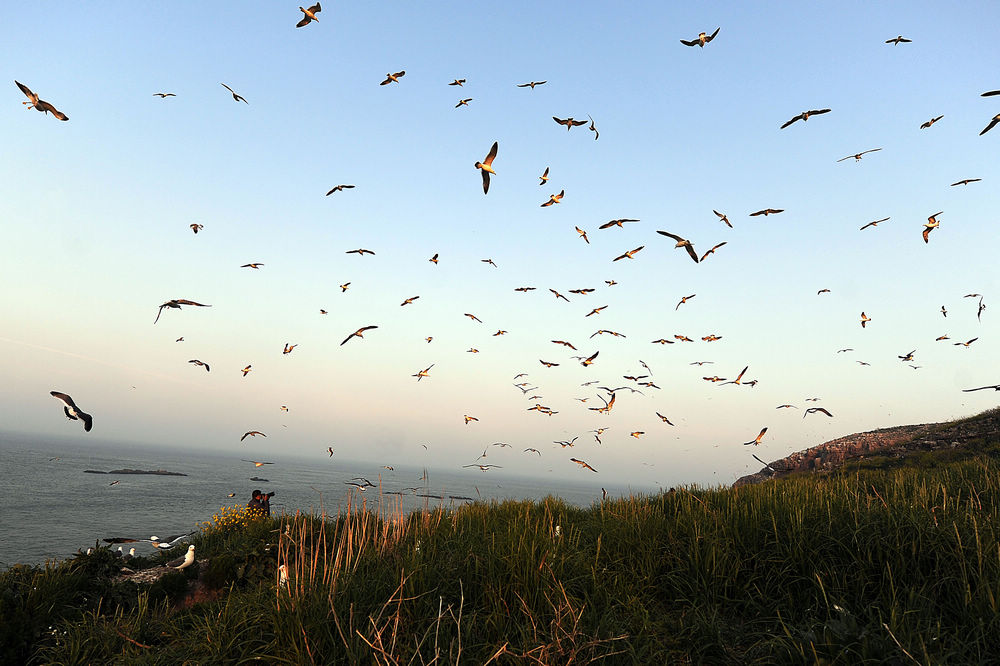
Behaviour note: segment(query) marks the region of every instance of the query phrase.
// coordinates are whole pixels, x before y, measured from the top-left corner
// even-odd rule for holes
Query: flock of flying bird
[[[601,393],[596,396],[604,405],[586,408],[598,415],[608,415],[616,405],[616,396],[624,392],[643,394],[660,388],[651,378],[652,372],[644,361],[639,361],[648,373],[640,375],[622,375],[629,384],[595,386]],[[702,254],[696,252],[694,242],[670,231],[657,230],[657,234],[674,241],[674,249],[682,249],[695,264],[702,263],[728,243],[720,242]],[[488,196],[492,178],[498,176],[494,166],[500,152],[499,142],[494,140],[482,160],[474,162],[473,167],[481,174],[483,194]],[[559,412],[537,402],[543,398],[535,392],[538,388],[527,381],[517,382],[527,373],[520,373],[513,377],[514,384],[533,406],[526,409],[550,416]],[[82,421],[85,431],[91,431],[94,419],[78,407],[70,395],[52,390],[51,395],[63,403],[64,414],[70,419]],[[22,104],[63,121],[70,119],[50,103],[41,99],[24,84],[14,81],[28,100]],[[171,299],[159,305],[153,324],[158,322],[165,309],[207,308],[211,305],[187,299]],[[597,141],[600,135],[592,116],[586,120],[553,116],[552,121],[568,130],[587,125]],[[743,379],[750,366],[746,366],[732,380],[716,375],[702,377],[705,382],[755,387],[757,379]],[[783,130],[800,121],[804,124],[811,119],[831,113],[831,108],[803,110],[779,126]],[[308,8],[299,7],[302,16],[295,27],[302,28],[319,21],[320,2]],[[720,28],[711,33],[702,32],[695,39],[679,41],[686,46],[704,48],[719,36]],[[929,216],[921,231],[924,242],[929,243],[930,232],[940,228],[941,210]],[[364,333],[380,328],[373,323],[358,328],[343,338],[340,347],[356,339],[364,340]],[[637,218],[619,218],[600,224],[599,229],[624,228],[625,224],[640,223]],[[402,80],[407,71],[389,72],[379,86],[405,85]],[[570,357],[585,368],[596,364],[600,351]],[[634,260],[646,245],[640,245],[613,258],[611,262]],[[488,454],[485,449],[482,455],[471,463],[461,466],[486,471],[502,466],[478,462]],[[665,345],[694,341],[685,335],[677,334],[672,339],[661,338],[651,343]],[[839,162],[854,159],[857,163],[865,155],[877,152],[883,148],[872,148],[835,160]],[[357,477],[346,483],[362,491],[375,485],[363,477]],[[418,382],[431,377],[430,371],[436,364],[432,363],[410,375]],[[785,212],[779,208],[765,208],[748,214],[752,217],[776,215]],[[539,206],[548,207],[560,204],[566,192],[562,189]],[[325,197],[355,188],[354,184],[338,184],[327,191]],[[815,413],[834,417],[825,407],[811,407],[804,410],[803,418]],[[745,445],[760,445],[769,428],[763,427],[754,439],[747,441]],[[249,103],[246,99],[226,84],[221,84],[236,102]],[[579,435],[570,439],[553,441],[561,448],[575,447]],[[531,90],[546,84],[547,80],[531,81],[515,86]],[[569,461],[596,474],[596,469],[582,459],[571,457]],[[996,114],[979,134],[986,134],[1000,122],[1000,114]],[[250,429],[239,438],[241,442],[250,437],[266,437],[265,433]],[[713,210],[718,219],[729,228],[734,227],[727,214]],[[538,360],[545,369],[558,367],[564,360]],[[681,297],[675,307],[675,311],[698,296],[694,293]],[[884,43],[895,46],[912,42],[900,35]],[[626,337],[621,333],[600,328],[591,337],[607,334],[616,337]],[[545,185],[550,179],[550,171],[547,166],[539,177],[539,186]],[[601,435],[609,428],[603,427],[590,431],[597,443],[601,443]],[[376,254],[371,250],[360,248],[346,252],[360,256]],[[192,359],[188,362],[211,372],[209,364],[199,359]],[[978,182],[979,177],[956,181],[953,186],[963,186]],[[551,340],[555,344],[577,351],[577,347],[565,340]],[[575,226],[576,231],[584,242],[591,244],[587,231]],[[963,389],[968,392],[992,389],[1000,392],[999,385]],[[250,262],[240,267],[257,270],[266,265],[261,262]],[[919,129],[928,129],[944,116],[937,116],[921,125]],[[985,308],[981,295],[969,294],[980,299],[976,318],[980,318]],[[668,427],[674,425],[668,417],[656,411],[657,418]],[[257,468],[274,462],[242,459]],[[455,78],[448,86],[462,87],[468,80],[464,78]],[[608,305],[592,308],[586,317],[599,315]],[[867,223],[859,229],[864,230],[886,221],[888,217]],[[594,292],[593,288],[569,290],[573,294],[585,295]],[[570,301],[562,292],[549,288],[557,300]],[[904,362],[912,361],[917,350],[898,356]],[[864,327],[873,320],[862,311],[859,324]],[[720,340],[721,336],[710,334],[700,338],[708,343]],[[467,426],[477,422],[477,417],[466,414],[462,416]],[[420,296],[416,295],[404,299],[400,306],[412,305]],[[290,354],[298,345],[286,342],[282,354]],[[473,98],[461,98],[454,108],[467,106]],[[195,235],[205,228],[196,222],[189,226]],[[169,92],[153,93],[164,100],[177,95]],[[532,446],[522,452],[541,456],[542,452]],[[1000,89],[982,93],[983,98],[1000,95]],[[629,432],[631,437],[639,438],[646,433],[642,429]],[[514,290],[526,293],[536,288],[522,285]],[[464,313],[473,322],[483,323],[474,313]],[[967,347],[979,338],[973,338],[965,342],[953,343]],[[436,265],[440,259],[436,252],[428,261]],[[132,539],[105,540],[110,543],[136,541]],[[252,370],[249,364],[241,370],[244,377]],[[702,366],[712,361],[696,361],[690,365]],[[484,263],[497,267],[493,259],[482,259]],[[776,409],[795,408],[792,404],[782,404]],[[342,292],[346,292],[351,282],[340,285]],[[325,450],[331,458],[334,453],[333,446]],[[500,328],[494,335],[499,336],[508,332]],[[497,442],[493,446],[510,447],[507,443]],[[581,385],[586,387],[600,382],[590,381]],[[609,287],[617,283],[613,280],[605,280]],[[477,353],[478,349],[470,348],[469,353]],[[434,336],[427,336],[426,340],[429,344]],[[576,398],[583,403],[590,398]],[[948,315],[942,305],[942,315]],[[153,537],[153,546],[159,542]]]

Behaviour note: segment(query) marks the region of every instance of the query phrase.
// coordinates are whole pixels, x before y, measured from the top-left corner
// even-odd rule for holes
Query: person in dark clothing
[[[270,507],[269,500],[274,493],[262,494],[260,490],[254,490],[252,493],[252,498],[247,507],[250,512],[265,517],[270,517]]]

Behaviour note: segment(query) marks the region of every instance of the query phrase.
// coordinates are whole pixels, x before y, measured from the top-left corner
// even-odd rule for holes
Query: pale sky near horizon
[[[667,485],[725,483],[761,468],[750,453],[769,461],[854,431],[969,415],[997,405],[997,392],[961,390],[1000,382],[1000,282],[996,268],[1000,129],[978,135],[1000,109],[999,88],[996,3],[697,4],[584,2],[572,5],[435,3],[325,4],[318,21],[299,29],[297,3],[173,3],[148,7],[57,3],[3,7],[5,90],[0,112],[6,147],[0,165],[0,309],[0,428],[143,444],[197,445],[245,457],[337,452],[375,462],[461,468],[496,441],[488,460],[506,470]],[[91,434],[67,420],[49,390],[65,391],[95,418]],[[15,78],[69,116],[68,123],[25,108]],[[656,229],[690,238],[699,254],[727,243],[698,265]],[[484,196],[477,168],[494,141],[500,144],[490,191]],[[594,380],[620,391],[609,415],[588,410],[601,404]],[[601,133],[556,125],[551,116],[589,118]],[[745,367],[757,386],[711,384],[703,376],[733,378]],[[166,309],[154,326],[159,304],[187,298],[213,307]],[[720,27],[718,37],[702,49],[679,43]],[[778,129],[802,110],[832,108],[832,112]],[[920,238],[927,216],[940,211],[940,227]],[[659,390],[622,378],[646,374],[642,360]],[[380,327],[341,346],[345,336],[366,324]],[[267,432],[267,440],[238,441],[248,429]],[[597,229],[615,218],[637,218],[623,228]],[[589,368],[570,357],[601,352]],[[742,446],[767,425],[761,447]],[[388,72],[402,71],[400,82],[380,87]],[[769,206],[786,212],[765,217],[748,214]],[[527,380],[538,388],[524,395],[513,383]],[[572,456],[591,463],[598,475],[572,464]],[[650,343],[678,334],[695,342]],[[858,162],[840,158],[877,147]],[[642,245],[632,260],[611,259]],[[323,196],[341,182],[356,188]],[[811,405],[833,413],[802,416]],[[562,189],[560,204],[539,207]],[[900,33],[913,43],[885,44]],[[528,411],[537,402],[558,413]],[[247,99],[236,103],[222,82]],[[427,379],[411,377],[433,363]]]

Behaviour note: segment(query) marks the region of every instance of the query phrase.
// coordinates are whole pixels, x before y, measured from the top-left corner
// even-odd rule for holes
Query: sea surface
[[[540,499],[552,494],[576,506],[587,507],[602,497],[601,487],[506,475],[500,470],[442,470],[396,466],[392,471],[372,464],[322,456],[309,460],[282,453],[281,463],[257,468],[234,455],[186,449],[139,446],[88,439],[87,443],[0,431],[0,484],[4,504],[0,508],[0,570],[16,564],[41,564],[48,560],[62,560],[108,537],[163,537],[194,531],[223,506],[246,505],[254,489],[276,493],[271,502],[272,515],[298,511],[335,514],[344,509],[353,493],[355,506],[363,500],[371,509],[394,501],[405,513],[425,507],[457,507],[466,502],[462,497],[481,499]],[[187,476],[89,474],[83,471],[129,469],[179,471]],[[344,482],[362,476],[381,486],[360,493]],[[607,488],[610,495],[654,493],[656,489]],[[153,552],[149,544],[137,544],[137,554]],[[255,476],[269,481],[250,481]]]

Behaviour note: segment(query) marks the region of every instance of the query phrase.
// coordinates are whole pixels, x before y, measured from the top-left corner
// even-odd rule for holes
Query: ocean
[[[369,488],[363,495],[344,482],[360,476],[382,485],[382,501],[400,501],[405,512],[427,507],[456,507],[466,502],[449,496],[483,499],[539,499],[552,494],[575,506],[587,507],[601,498],[601,485],[569,484],[543,479],[512,476],[497,468],[484,473],[474,469],[446,470],[397,466],[390,471],[369,463],[319,456],[312,460],[282,453],[282,463],[255,468],[235,454],[111,443],[92,439],[81,445],[79,441],[0,432],[0,480],[4,500],[0,512],[0,570],[16,564],[41,564],[48,560],[65,559],[107,537],[163,537],[194,531],[223,506],[246,505],[253,489],[276,493],[271,502],[272,515],[298,511],[335,514],[345,507],[350,493],[376,507],[379,500],[379,488]],[[109,471],[119,469],[164,470],[186,474],[181,476],[89,474],[83,470]],[[652,493],[655,489],[606,488],[611,495]],[[153,552],[149,544],[137,544],[137,554]],[[269,481],[250,481],[255,476]]]

